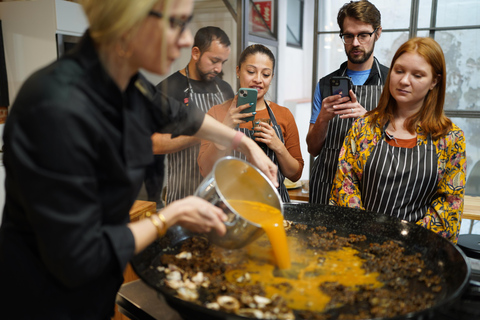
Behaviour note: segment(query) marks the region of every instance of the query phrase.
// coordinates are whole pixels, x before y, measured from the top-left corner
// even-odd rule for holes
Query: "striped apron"
[[[309,202],[311,203],[328,204],[333,182],[337,168],[339,154],[343,144],[344,139],[356,118],[341,119],[337,114],[328,124],[328,129],[324,145],[320,153],[314,162],[310,176],[310,182],[309,191],[310,189]],[[357,100],[368,112],[376,107],[384,85],[378,85],[371,85],[353,86],[353,90],[357,96]]]
[[[388,144],[385,139],[387,123],[383,130],[382,138],[374,148],[366,163],[361,183],[361,196],[364,208],[367,210],[382,213],[405,220],[414,222],[424,217],[436,193],[438,177],[438,159],[435,147],[429,134],[427,143],[410,148],[395,147]]]
[[[181,199],[194,194],[196,189],[203,179],[201,175],[197,162],[197,158],[200,150],[200,144],[198,144],[174,153],[167,154],[167,196],[166,203],[168,204],[176,200]],[[217,93],[195,93],[189,80],[188,68],[186,68],[188,87],[186,91],[185,103],[188,105],[190,101],[194,105],[206,113],[213,106],[223,103],[225,99],[222,92],[216,83]]]
[[[279,166],[278,160],[274,151],[267,147],[265,144],[257,142],[267,155],[278,168],[277,173],[277,179],[279,184],[279,188],[277,188],[283,202],[290,202],[288,191],[285,186],[284,183],[285,176],[281,172]],[[276,135],[284,145],[285,143],[281,129],[277,122],[273,112],[266,101],[265,102],[271,121],[271,125],[275,131]],[[238,128],[237,126],[236,130],[243,132],[247,136],[253,140],[254,140],[254,131],[247,128]],[[233,156],[242,159],[246,160],[246,157],[241,153],[235,150],[233,152]]]

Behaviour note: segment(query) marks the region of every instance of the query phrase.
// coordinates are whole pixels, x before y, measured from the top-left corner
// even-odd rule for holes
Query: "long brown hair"
[[[404,53],[416,53],[423,57],[432,68],[433,77],[437,77],[438,81],[434,88],[427,93],[422,106],[419,111],[405,120],[405,127],[410,133],[414,133],[418,123],[426,134],[431,134],[433,139],[446,135],[452,126],[451,120],[445,116],[443,108],[445,99],[446,79],[446,70],[444,54],[439,44],[431,38],[426,37],[422,38],[417,37],[410,39],[401,46],[394,55],[381,97],[380,97],[378,107],[366,114],[372,117],[373,124],[379,122],[382,128],[388,121],[394,122],[394,112],[397,106],[396,100],[392,96],[389,88],[390,82],[390,75],[397,59]]]

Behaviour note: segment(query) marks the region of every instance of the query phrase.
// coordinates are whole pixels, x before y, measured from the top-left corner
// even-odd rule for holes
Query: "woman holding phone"
[[[278,167],[277,177],[279,184],[278,190],[284,202],[289,202],[290,200],[287,190],[283,182],[285,177],[296,182],[301,176],[304,164],[300,148],[298,130],[293,116],[288,109],[265,99],[267,93],[274,74],[275,58],[272,52],[266,47],[260,44],[255,44],[246,48],[241,54],[236,70],[237,77],[241,88],[257,89],[256,112],[241,113],[252,106],[248,103],[237,107],[238,96],[219,105],[214,106],[209,110],[208,114],[229,127],[234,128],[254,140],[263,147],[266,154]],[[204,177],[211,171],[216,160],[227,155],[242,157],[237,151],[229,149],[215,143],[203,140],[201,146],[198,161],[201,173]],[[249,121],[244,120],[253,116],[255,120]]]
[[[440,45],[431,38],[414,38],[409,40],[400,47],[393,58],[387,79],[377,108],[369,112],[354,123],[345,139],[340,153],[339,162],[331,194],[330,204],[365,209],[369,211],[380,212],[416,223],[456,243],[460,229],[463,206],[466,165],[465,140],[463,131],[445,116],[443,109],[445,96],[446,78],[445,59]]]
[[[154,132],[193,135],[240,150],[275,183],[277,168],[254,142],[212,119],[196,108],[187,108],[162,94],[138,72],[141,68],[159,74],[169,73],[171,64],[180,54],[180,49],[192,46],[192,36],[187,26],[192,17],[193,0],[80,0],[89,21],[89,28],[78,45],[69,53],[29,77],[20,89],[6,123],[4,137],[4,152],[6,200],[0,234],[0,274],[5,275],[1,284],[2,313],[16,319],[73,319],[106,320],[113,316],[116,294],[123,281],[123,271],[131,258],[161,236],[173,225],[180,225],[194,232],[208,232],[212,229],[224,235],[226,216],[221,209],[198,197],[190,197],[173,202],[147,219],[129,222],[129,211],[139,192],[147,165],[153,161],[151,136]]]

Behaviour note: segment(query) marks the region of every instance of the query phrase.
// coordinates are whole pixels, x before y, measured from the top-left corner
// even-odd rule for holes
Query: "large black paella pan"
[[[404,248],[406,254],[420,254],[427,267],[442,279],[441,289],[435,297],[435,301],[431,307],[427,308],[389,319],[433,319],[436,312],[443,308],[448,308],[461,296],[468,282],[470,271],[465,255],[454,245],[447,240],[419,226],[381,214],[366,212],[348,208],[298,203],[284,205],[284,218],[288,220],[312,226],[321,226],[326,227],[327,231],[336,230],[337,234],[346,237],[350,234],[366,235],[367,243],[383,243],[390,240],[394,241]],[[178,249],[180,244],[192,236],[179,228],[170,230],[165,237],[156,241],[132,260],[133,268],[142,280],[162,294],[170,306],[175,309],[186,319],[249,319],[234,314],[209,309],[200,305],[177,298],[174,291],[164,284],[164,274],[156,270],[162,255],[171,253]]]

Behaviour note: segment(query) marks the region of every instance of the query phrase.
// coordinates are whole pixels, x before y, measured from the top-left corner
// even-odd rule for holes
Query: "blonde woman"
[[[4,159],[6,170],[6,200],[3,223],[0,230],[0,272],[2,276],[2,313],[18,319],[108,319],[113,315],[115,296],[123,280],[122,273],[129,260],[175,223],[199,233],[215,230],[220,234],[225,233],[224,212],[200,198],[190,197],[173,203],[148,219],[129,224],[129,212],[142,183],[145,166],[153,160],[151,138],[153,132],[166,132],[175,135],[193,135],[240,150],[276,183],[276,167],[255,143],[225,126],[213,125],[215,121],[199,110],[186,109],[156,92],[151,84],[138,72],[140,68],[159,74],[168,73],[171,63],[180,55],[180,48],[192,46],[192,35],[186,27],[192,16],[193,0],[86,0],[81,2],[91,25],[79,44],[71,53],[32,75],[20,90],[5,128]]]

